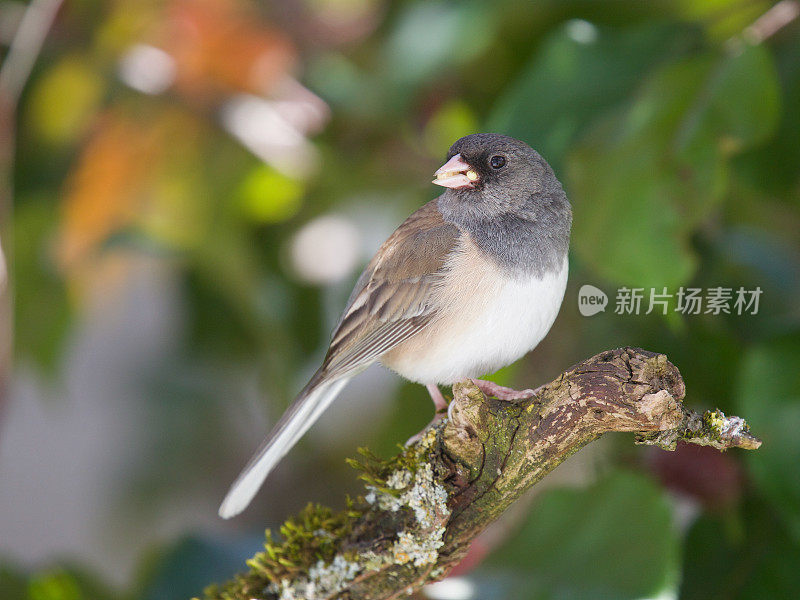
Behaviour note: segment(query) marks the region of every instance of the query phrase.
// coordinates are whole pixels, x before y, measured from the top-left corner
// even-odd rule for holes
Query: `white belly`
[[[561,271],[538,278],[511,279],[489,261],[478,261],[473,256],[468,262],[463,255],[456,258],[440,297],[443,315],[419,333],[383,356],[382,363],[408,379],[426,384],[437,383],[446,384],[491,373],[515,361],[534,348],[545,336],[554,322],[562,302],[567,280],[568,266],[566,257]]]

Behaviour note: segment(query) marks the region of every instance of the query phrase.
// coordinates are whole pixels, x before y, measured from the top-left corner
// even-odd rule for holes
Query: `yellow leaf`
[[[287,220],[296,214],[300,207],[304,188],[302,184],[296,180],[289,178],[266,166],[259,166],[248,174],[241,183],[239,190],[239,206],[244,215],[251,220],[262,223],[275,223]]]
[[[31,94],[29,118],[32,127],[46,142],[57,145],[67,144],[73,141],[85,131],[87,126],[98,110],[104,89],[103,80],[83,58],[72,56],[63,59],[49,70],[38,82]]]

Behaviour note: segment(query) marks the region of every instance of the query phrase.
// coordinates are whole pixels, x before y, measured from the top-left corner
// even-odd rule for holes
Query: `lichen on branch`
[[[279,542],[268,534],[264,550],[248,561],[249,570],[222,585],[210,586],[205,593],[206,599],[320,600],[324,599],[375,600],[403,597],[426,583],[443,578],[462,559],[474,538],[535,483],[575,452],[604,433],[614,431],[634,432],[637,443],[652,444],[671,450],[681,441],[724,449],[735,447],[754,449],[760,445],[742,419],[711,410],[702,415],[682,406],[685,386],[677,368],[662,355],[626,347],[601,353],[575,366],[525,400],[507,401],[486,397],[470,381],[454,385],[450,416],[428,429],[418,442],[385,461],[362,449],[359,461],[353,461],[366,485],[365,494],[354,500],[348,499],[346,509],[338,513],[312,504],[281,526]]]
[[[751,434],[748,425],[743,418],[735,416],[726,416],[720,409],[708,410],[701,414],[689,409],[684,409],[683,422],[676,428],[637,436],[636,444],[655,445],[663,449],[673,451],[676,447],[679,440],[697,445],[714,447],[719,450],[724,451],[730,448],[757,449],[761,446],[761,440]]]

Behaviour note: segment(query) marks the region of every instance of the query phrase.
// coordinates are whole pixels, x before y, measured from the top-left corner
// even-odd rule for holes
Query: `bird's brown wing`
[[[433,302],[436,287],[441,281],[448,258],[458,244],[460,232],[454,225],[444,222],[434,200],[413,213],[384,243],[359,278],[340,321],[334,331],[328,353],[320,373],[323,377],[354,370],[371,362],[390,349],[415,334],[436,316],[436,307]]]
[[[362,274],[334,333],[329,351],[323,364],[276,424],[231,487],[220,508],[220,515],[227,518],[239,513],[248,505],[272,469],[319,417],[336,396],[351,376],[393,347],[422,329],[436,314],[435,289],[442,277],[448,256],[458,244],[459,230],[443,221],[434,201],[426,205],[409,217],[384,244]]]

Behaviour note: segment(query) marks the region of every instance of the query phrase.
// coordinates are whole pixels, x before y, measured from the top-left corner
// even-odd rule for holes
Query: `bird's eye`
[[[500,155],[496,155],[491,157],[490,162],[491,167],[495,169],[499,169],[506,165],[506,158]]]

